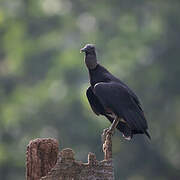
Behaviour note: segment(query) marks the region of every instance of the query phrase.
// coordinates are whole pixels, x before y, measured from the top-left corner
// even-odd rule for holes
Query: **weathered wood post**
[[[26,180],[84,180],[114,180],[114,176],[112,158],[112,148],[111,135],[107,134],[103,146],[104,156],[104,160],[100,161],[96,160],[95,154],[91,153],[88,154],[88,162],[86,163],[81,162],[75,160],[73,150],[69,148],[64,149],[58,153],[58,144],[57,140],[53,139],[38,139],[31,141],[27,147],[27,159]]]
[[[58,140],[47,138],[44,139],[37,139],[30,141],[30,142],[27,147],[26,158],[26,180],[38,180],[42,177],[48,174],[49,171],[54,167],[56,163],[59,150],[59,145],[57,141]]]

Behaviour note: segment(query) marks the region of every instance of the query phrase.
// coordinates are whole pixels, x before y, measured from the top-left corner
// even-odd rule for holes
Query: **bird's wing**
[[[93,111],[96,115],[103,114],[104,114],[104,109],[98,98],[95,96],[94,92],[93,92],[91,87],[89,87],[86,92],[87,97],[90,105]]]
[[[138,98],[134,92],[123,82],[114,76],[109,72],[107,73],[106,74],[106,75],[111,81],[119,83],[121,86],[125,88],[134,100],[142,112],[143,110],[142,106]]]
[[[131,129],[132,130],[142,131],[142,132],[146,133],[147,125],[147,124],[146,120],[142,111],[138,106],[134,99],[129,93],[126,88],[124,88],[121,84],[114,82],[106,83],[100,82],[102,83],[97,83],[94,87],[94,92],[98,99],[100,100],[101,104],[103,104],[104,108],[109,108],[113,110],[118,116],[122,118],[126,121],[128,125]]]
[[[143,111],[142,105],[141,104],[138,98],[134,92],[130,89],[129,89],[127,86],[128,92],[131,96],[135,102],[138,106],[141,111]]]

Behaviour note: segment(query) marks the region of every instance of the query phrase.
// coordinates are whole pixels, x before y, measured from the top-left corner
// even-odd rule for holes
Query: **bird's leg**
[[[105,133],[108,133],[113,134],[115,130],[115,129],[117,126],[119,122],[119,119],[116,115],[115,118],[113,122],[110,127],[109,127],[107,132]]]
[[[113,122],[110,127],[103,130],[102,139],[102,141],[104,144],[107,134],[113,135],[114,131],[115,131],[115,129],[119,122],[119,119],[116,115],[115,118]]]

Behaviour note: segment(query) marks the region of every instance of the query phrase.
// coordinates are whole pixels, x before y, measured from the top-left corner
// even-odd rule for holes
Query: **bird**
[[[109,128],[105,129],[106,133],[110,133],[113,134],[116,128],[122,133],[123,137],[127,140],[131,140],[135,134],[145,134],[150,140],[151,137],[147,130],[148,130],[148,125],[143,111],[142,106],[137,96],[126,84],[109,72],[106,68],[99,64],[97,60],[96,50],[94,44],[87,44],[79,50],[85,54],[84,60],[89,73],[90,85],[86,91],[86,95],[93,112],[97,115],[102,115],[106,117],[110,121],[111,125]]]

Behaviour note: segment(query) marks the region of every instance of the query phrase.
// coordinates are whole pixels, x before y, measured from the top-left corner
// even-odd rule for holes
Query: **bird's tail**
[[[150,135],[147,131],[146,129],[144,132],[149,139],[151,140],[151,136]]]

